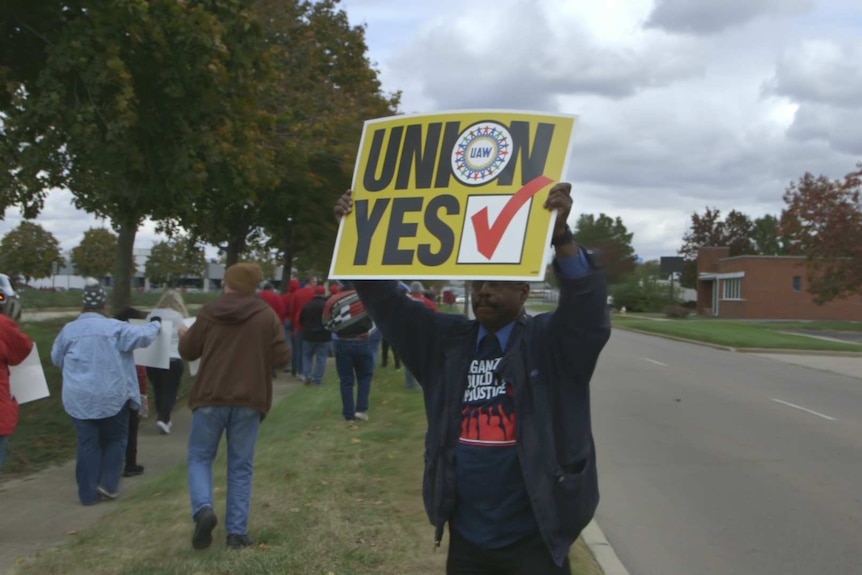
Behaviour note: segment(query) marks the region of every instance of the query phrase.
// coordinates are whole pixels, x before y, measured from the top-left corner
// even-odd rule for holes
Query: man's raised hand
[[[353,207],[352,190],[348,190],[339,198],[334,207],[334,214],[337,220],[338,220],[352,212]]]

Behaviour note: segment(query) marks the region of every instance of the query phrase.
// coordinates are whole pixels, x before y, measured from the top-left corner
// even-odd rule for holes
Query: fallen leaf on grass
[[[361,439],[357,438],[351,438],[350,442],[355,444],[357,443],[361,443]]]

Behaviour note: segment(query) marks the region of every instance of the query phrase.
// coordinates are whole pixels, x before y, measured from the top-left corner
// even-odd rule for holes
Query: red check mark
[[[544,176],[538,176],[525,185],[509,199],[492,226],[489,222],[488,207],[483,208],[471,217],[476,236],[478,251],[490,260],[494,254],[505,232],[516,215],[527,202],[545,187],[554,181]]]

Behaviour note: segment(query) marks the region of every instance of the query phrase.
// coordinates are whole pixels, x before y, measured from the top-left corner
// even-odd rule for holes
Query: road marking
[[[648,358],[639,358],[643,360],[659,366],[668,367],[668,364],[655,360]]]
[[[836,421],[836,418],[831,417],[815,411],[795,404],[778,399],[772,398],[772,401],[781,404],[785,405],[822,418],[831,421]]]

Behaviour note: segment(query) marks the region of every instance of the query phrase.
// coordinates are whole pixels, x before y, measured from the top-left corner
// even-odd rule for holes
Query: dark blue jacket
[[[593,517],[599,498],[594,444],[591,429],[589,383],[601,351],[610,336],[605,280],[596,270],[585,278],[561,281],[560,301],[556,311],[518,319],[506,353],[495,371],[513,386],[517,422],[518,453],[529,498],[543,537],[557,563],[562,564],[576,538]],[[462,403],[467,383],[468,368],[476,345],[479,324],[460,315],[432,312],[423,303],[401,296],[394,281],[355,281],[355,288],[385,339],[391,342],[406,366],[422,385],[428,426],[425,445],[424,503],[430,520],[436,527],[435,541],[439,544],[446,522],[451,518],[455,504],[455,449],[460,437]]]

